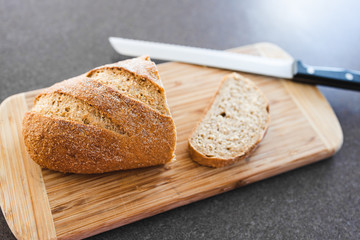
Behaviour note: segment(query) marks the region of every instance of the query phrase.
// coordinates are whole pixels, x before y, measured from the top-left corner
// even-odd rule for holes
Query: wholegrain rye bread
[[[31,158],[42,167],[62,172],[66,172],[87,174],[129,169],[165,164],[174,158],[176,135],[175,126],[165,96],[165,92],[155,65],[148,57],[140,57],[94,69],[83,75],[58,83],[45,90],[35,98],[35,103],[33,109],[26,113],[23,122],[23,132],[26,148]]]
[[[251,80],[247,79],[236,73],[232,73],[224,77],[219,89],[205,115],[194,131],[189,139],[189,149],[192,159],[202,165],[213,167],[222,167],[244,159],[251,153],[263,138],[268,127],[270,119],[268,102],[264,95]]]

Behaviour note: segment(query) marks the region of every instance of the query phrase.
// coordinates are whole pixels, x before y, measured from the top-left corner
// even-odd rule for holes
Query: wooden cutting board
[[[340,125],[329,104],[316,87],[268,77],[246,74],[242,74],[255,81],[270,101],[271,123],[266,136],[257,149],[249,159],[224,168],[216,169],[201,166],[193,162],[189,157],[187,149],[187,139],[218,87],[221,79],[229,71],[178,63],[165,63],[158,66],[167,94],[169,104],[177,127],[178,139],[176,149],[176,160],[165,166],[95,175],[86,175],[64,174],[42,169],[31,160],[26,152],[21,131],[21,124],[24,113],[32,107],[34,98],[40,90],[13,95],[2,103],[0,109],[0,202],[3,213],[11,230],[18,239],[75,239],[84,238],[111,229],[202,199],[326,158],[334,154],[342,144],[342,133]],[[291,58],[277,46],[267,43],[260,43],[232,50],[243,53],[278,58]]]

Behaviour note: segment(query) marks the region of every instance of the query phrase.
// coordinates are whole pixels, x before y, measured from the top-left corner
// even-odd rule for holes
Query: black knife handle
[[[348,89],[355,90],[360,90],[360,72],[351,70],[341,69],[342,68],[323,67],[311,66],[303,64],[301,61],[297,61],[296,66],[297,64],[297,72],[294,76],[293,80],[295,81],[313,84],[316,84]]]

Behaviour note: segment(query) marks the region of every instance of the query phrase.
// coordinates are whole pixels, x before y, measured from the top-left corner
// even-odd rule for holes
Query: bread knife
[[[133,56],[148,55],[152,58],[162,60],[175,61],[226,69],[276,77],[312,84],[317,84],[353,90],[360,90],[360,71],[348,70],[341,68],[312,66],[304,64],[299,60],[291,59],[287,60],[270,58],[237,53],[224,51],[200,48],[153,42],[114,37],[110,37],[109,40],[113,48],[119,53],[124,55]]]

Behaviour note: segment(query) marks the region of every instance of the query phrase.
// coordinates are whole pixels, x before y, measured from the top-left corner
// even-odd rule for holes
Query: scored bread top
[[[91,112],[94,111],[98,114],[101,113],[101,121],[105,123],[110,121],[112,125],[119,126],[129,135],[139,134],[144,129],[154,129],[150,132],[155,135],[150,137],[157,137],[161,135],[160,130],[169,129],[173,127],[173,122],[170,116],[163,115],[153,110],[144,104],[127,97],[117,91],[98,82],[83,76],[74,78],[58,83],[47,89],[36,97],[36,103],[33,110],[42,112],[49,111],[48,115],[75,119],[75,114],[81,114],[81,123],[88,124]],[[43,98],[49,95],[53,96],[66,95],[65,99],[71,99],[68,104],[63,106],[53,102],[45,106],[38,106],[38,103],[41,103]],[[77,107],[75,111],[67,111],[66,107],[71,110],[75,106],[75,102],[83,102],[82,108]],[[57,112],[49,110],[55,105]],[[65,110],[63,112],[61,106]]]
[[[142,66],[147,70],[141,69],[143,62],[150,62],[149,58],[143,57],[133,59],[125,64],[117,63],[123,66],[121,74],[111,80],[121,86],[121,82],[133,81],[132,88],[143,89],[138,80],[138,75],[130,75],[125,66],[140,74],[142,79],[150,85],[157,88],[147,88],[148,94],[145,99],[151,100],[152,96],[159,97],[158,93],[162,93],[162,106],[158,110],[156,103],[152,105],[127,93],[130,91],[119,91],[110,84],[104,84],[101,80],[87,77],[85,74],[60,82],[45,90],[35,98],[35,103],[33,109],[25,115],[23,123],[23,133],[26,147],[32,159],[43,167],[63,172],[84,173],[98,173],[163,164],[172,160],[174,156],[176,137],[175,125],[166,102],[164,91],[155,65],[150,61],[152,68],[148,68],[146,63]],[[160,85],[148,79],[156,77]],[[103,77],[111,78],[105,72]]]
[[[164,88],[160,79],[155,63],[153,63],[147,55],[133,59],[127,60],[112,64],[105,65],[94,69],[88,72],[86,76],[112,88],[126,95],[131,98],[135,99],[148,105],[155,110],[163,114],[169,115],[170,113],[166,100]]]
[[[160,80],[159,74],[156,66],[154,62],[152,62],[149,56],[144,55],[139,57],[126,60],[117,62],[116,63],[108,64],[95,68],[88,72],[88,75],[95,71],[99,69],[108,68],[121,68],[126,70],[127,71],[132,73],[138,77],[147,79],[151,81],[163,90],[164,90],[162,82]]]
[[[264,95],[256,86],[253,82],[235,73],[224,77],[222,84],[215,97],[212,104],[203,118],[193,133],[189,140],[190,152],[194,160],[204,165],[215,167],[225,166],[241,159],[248,155],[262,139],[267,129],[270,116],[268,102]]]

